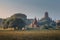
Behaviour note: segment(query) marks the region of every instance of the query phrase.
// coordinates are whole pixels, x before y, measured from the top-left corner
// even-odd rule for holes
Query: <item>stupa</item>
[[[40,20],[40,24],[42,25],[39,26],[45,26],[47,28],[56,28],[56,22],[49,17],[48,12],[45,12],[45,13],[44,17]]]
[[[34,28],[35,28],[39,27],[38,22],[36,18],[36,16],[34,20],[31,24],[31,27]]]

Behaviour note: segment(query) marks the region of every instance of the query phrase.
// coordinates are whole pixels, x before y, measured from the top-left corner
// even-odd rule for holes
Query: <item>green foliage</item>
[[[2,25],[4,29],[8,28],[9,21],[7,19],[3,19],[2,24]]]
[[[2,22],[2,25],[4,29],[11,27],[12,27],[16,30],[17,28],[18,30],[23,28],[25,25],[25,21],[19,18],[11,17],[6,19],[5,18]]]
[[[23,28],[25,25],[25,24],[24,20],[16,18],[15,19],[11,20],[13,19],[10,20],[9,27],[14,27],[14,29],[18,29],[18,30]]]

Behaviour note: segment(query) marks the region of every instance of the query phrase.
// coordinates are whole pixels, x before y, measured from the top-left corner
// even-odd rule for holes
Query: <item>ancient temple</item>
[[[49,17],[48,12],[45,12],[44,16],[40,21],[40,26],[45,26],[45,28],[56,28],[56,24],[54,20],[53,20]]]
[[[56,29],[56,22],[49,17],[48,12],[45,12],[44,17],[39,20],[38,18],[38,21],[36,17],[35,17],[28,27],[29,28],[36,29],[40,28],[38,29],[48,29],[53,28],[51,29]]]
[[[31,27],[34,28],[39,27],[38,22],[36,18],[36,16],[34,20],[31,24]]]

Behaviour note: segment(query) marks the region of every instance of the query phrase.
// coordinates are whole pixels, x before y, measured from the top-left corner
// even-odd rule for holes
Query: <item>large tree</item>
[[[9,27],[13,27],[16,31],[17,28],[19,30],[20,29],[21,30],[24,26],[25,28],[25,21],[21,19],[15,18],[16,19],[11,19],[9,25]]]
[[[5,19],[2,21],[2,25],[4,29],[11,27],[12,27],[16,30],[17,28],[19,30],[23,28],[24,26],[25,28],[25,24],[26,25],[24,20],[26,19],[26,15],[24,14],[23,14],[17,13],[19,14],[15,14],[10,17]]]
[[[26,24],[24,20],[20,18],[14,18],[16,17],[12,18],[9,18],[5,19],[2,21],[2,25],[4,29],[11,27],[12,28],[13,26],[14,30],[18,29],[16,30],[20,30],[24,27],[25,27]]]

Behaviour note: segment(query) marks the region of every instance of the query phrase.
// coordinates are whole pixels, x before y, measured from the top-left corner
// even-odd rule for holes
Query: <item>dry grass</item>
[[[0,31],[0,40],[60,40],[60,30],[47,30],[35,31],[8,31],[4,30],[6,31]]]

